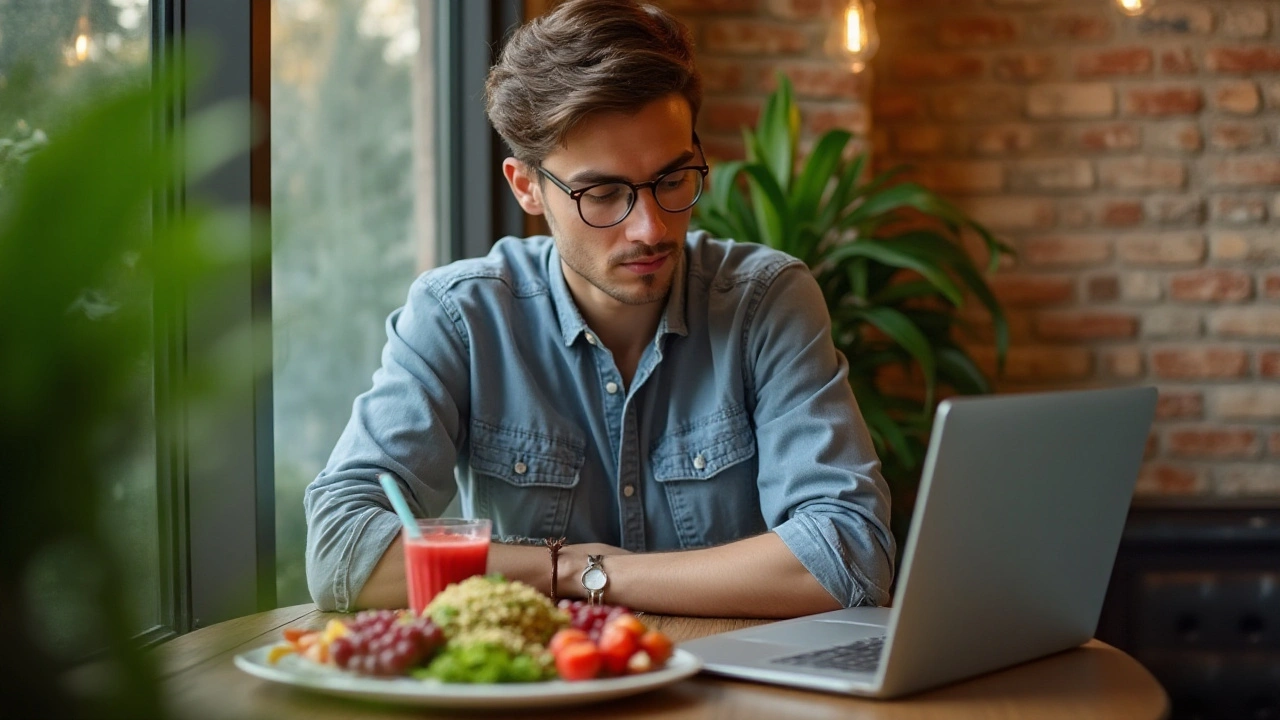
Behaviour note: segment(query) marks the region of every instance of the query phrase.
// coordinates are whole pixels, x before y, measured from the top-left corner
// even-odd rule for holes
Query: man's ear
[[[537,180],[537,171],[524,163],[512,157],[508,157],[503,162],[503,172],[516,200],[524,211],[531,215],[541,215],[545,213],[542,199],[541,189]]]

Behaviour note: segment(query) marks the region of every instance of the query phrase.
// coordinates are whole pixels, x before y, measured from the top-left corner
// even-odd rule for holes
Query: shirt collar
[[[584,333],[589,330],[572,296],[564,276],[560,257],[553,241],[551,250],[547,255],[547,270],[552,296],[555,302],[558,321],[565,346],[570,346]],[[659,340],[669,332],[687,337],[686,304],[687,270],[688,255],[690,248],[688,242],[680,256],[679,263],[675,270],[664,313],[660,321],[655,339]]]

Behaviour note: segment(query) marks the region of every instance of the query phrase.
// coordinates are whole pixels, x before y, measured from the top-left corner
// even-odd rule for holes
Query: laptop
[[[947,399],[938,408],[892,608],[848,608],[682,642],[681,647],[702,658],[706,672],[756,681],[880,698],[899,696],[982,674],[1081,645],[1095,632],[1155,410],[1157,390],[1147,387]]]

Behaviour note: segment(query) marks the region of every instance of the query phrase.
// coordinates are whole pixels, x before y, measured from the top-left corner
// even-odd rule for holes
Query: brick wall
[[[1163,0],[1145,16],[1128,19],[1114,10],[1113,0],[879,0],[880,51],[870,72],[855,77],[821,53],[823,37],[840,4],[834,0],[656,0],[692,27],[706,83],[706,100],[698,128],[711,157],[741,157],[740,126],[753,123],[779,69],[795,83],[808,138],[835,125],[855,132],[872,148],[878,168],[911,162],[919,180],[952,198],[1010,242],[1020,253],[992,281],[1010,316],[1014,344],[999,389],[1006,392],[1154,383],[1161,389],[1158,417],[1139,487],[1141,498],[1199,502],[1240,499],[1280,500],[1280,29],[1280,0]],[[991,369],[994,353],[978,338],[974,352]],[[548,0],[526,0],[534,15]]]
[[[1138,492],[1145,498],[1280,499],[1280,43],[1280,0],[1164,0],[1143,17],[1126,18],[1107,0],[882,0],[879,4],[881,42],[872,107],[875,164],[912,163],[920,180],[951,197],[1014,244],[1020,255],[993,279],[1010,315],[1014,343],[1000,388],[1007,391],[1150,383],[1161,389],[1158,419]]]

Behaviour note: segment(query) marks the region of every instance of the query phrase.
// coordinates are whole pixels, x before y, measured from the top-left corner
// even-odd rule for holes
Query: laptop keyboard
[[[865,672],[874,671],[879,663],[885,639],[884,635],[860,640],[851,643],[798,654],[775,659],[770,662],[806,667],[856,672]]]

